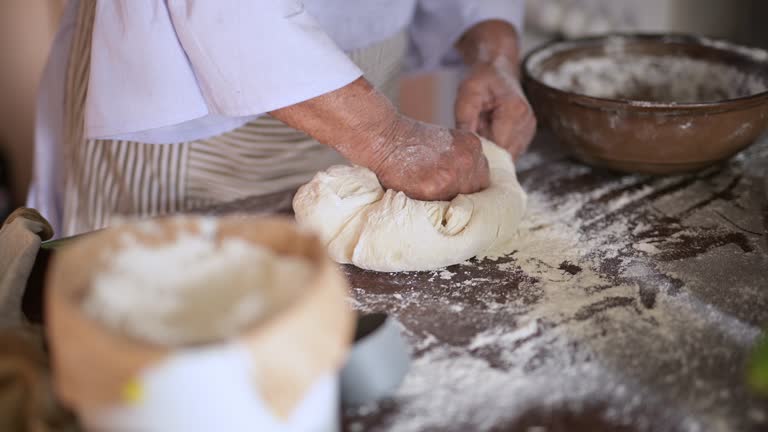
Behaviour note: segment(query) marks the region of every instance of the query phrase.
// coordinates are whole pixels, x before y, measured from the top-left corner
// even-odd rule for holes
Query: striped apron
[[[263,115],[239,128],[212,138],[171,144],[149,144],[130,141],[84,139],[84,111],[89,75],[89,61],[96,0],[81,0],[66,77],[65,100],[65,191],[62,235],[67,236],[102,228],[121,218],[149,217],[193,210],[240,199],[294,191],[319,171],[345,161],[338,153],[268,115]],[[396,102],[400,72],[407,47],[407,39],[404,31],[391,38],[349,54],[371,83]]]

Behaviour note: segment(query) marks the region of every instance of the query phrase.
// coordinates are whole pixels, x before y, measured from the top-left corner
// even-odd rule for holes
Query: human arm
[[[506,148],[517,157],[527,146],[535,130],[535,119],[519,85],[518,65],[519,61],[519,32],[522,28],[524,7],[524,0],[478,0],[470,2],[459,0],[419,0],[413,24],[410,30],[412,45],[408,63],[412,71],[427,71],[442,67],[465,66],[466,71],[458,92],[455,109],[457,127],[478,133]]]
[[[399,114],[386,97],[376,90],[364,79],[358,79],[349,85],[324,95],[284,108],[270,112],[274,116],[292,127],[302,130],[317,140],[334,148],[353,163],[367,167],[375,172],[384,187],[404,192],[411,198],[425,200],[448,200],[461,193],[471,193],[487,187],[489,183],[488,165],[477,137],[470,133],[422,123]]]
[[[459,128],[477,133],[495,142],[517,157],[523,153],[530,143],[536,130],[536,119],[519,83],[519,45],[517,32],[513,24],[500,20],[488,20],[477,24],[468,30],[455,45],[470,69],[458,89],[455,107],[456,122]]]

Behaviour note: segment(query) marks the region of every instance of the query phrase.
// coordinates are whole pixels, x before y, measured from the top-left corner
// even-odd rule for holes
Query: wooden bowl
[[[541,124],[548,126],[563,144],[578,158],[586,163],[621,171],[655,174],[669,174],[697,170],[729,158],[756,141],[768,124],[768,51],[738,46],[727,42],[685,35],[611,35],[548,44],[528,54],[523,65],[524,86]],[[624,68],[641,61],[656,62],[658,66],[653,74],[644,72],[627,81],[630,85],[611,94],[597,94],[593,78],[591,87],[577,82],[584,70],[572,65],[621,59]],[[670,85],[674,82],[678,88],[693,83],[704,88],[706,75],[684,65],[706,62],[709,76],[715,73],[713,82],[735,82],[729,92],[703,91],[696,99],[676,100]],[[665,74],[661,68],[675,61],[677,70]],[[725,80],[720,69],[744,80]],[[571,67],[572,75],[563,74],[564,67]],[[604,75],[609,82],[615,75]],[[598,68],[588,73],[601,73]],[[659,77],[670,81],[661,82]]]

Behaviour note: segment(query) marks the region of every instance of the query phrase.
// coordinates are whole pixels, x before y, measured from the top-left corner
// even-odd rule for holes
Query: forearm
[[[301,130],[320,142],[335,149],[353,163],[368,167],[375,167],[379,161],[384,159],[388,150],[387,137],[393,133],[389,129],[394,128],[399,115],[392,103],[366,80],[361,78],[339,89],[294,105],[276,110],[269,114],[294,128]]]
[[[439,126],[422,123],[399,114],[390,101],[362,78],[336,91],[272,112],[273,116],[291,126],[305,132],[319,141],[336,149],[353,163],[371,169],[385,188],[403,192],[412,199],[427,200],[449,200],[461,193],[474,193],[488,186],[489,180],[488,163],[483,154],[480,142],[472,133],[450,130]]]

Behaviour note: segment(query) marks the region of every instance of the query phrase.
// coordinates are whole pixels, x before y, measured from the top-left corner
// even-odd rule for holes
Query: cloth
[[[190,211],[199,208],[252,196],[263,196],[294,189],[310,180],[316,172],[345,161],[338,153],[267,115],[259,117],[234,130],[211,138],[172,144],[157,145],[125,140],[101,140],[85,139],[82,125],[88,90],[89,54],[93,52],[91,30],[98,12],[96,0],[81,0],[70,56],[66,90],[67,118],[65,122],[67,141],[67,171],[62,235],[68,236],[109,226],[118,217],[143,217]],[[407,38],[403,31],[393,37],[350,53],[349,59],[363,70],[369,81],[396,102],[399,78],[407,47]]]
[[[23,323],[21,306],[24,290],[42,240],[52,237],[53,233],[50,225],[36,210],[22,208],[15,211],[8,217],[0,230],[0,326],[18,325]]]
[[[416,67],[434,68],[453,51],[453,44],[467,28],[480,21],[492,18],[508,19],[519,26],[522,19],[522,0],[368,0],[353,2],[341,0],[223,0],[215,2],[193,2],[186,0],[157,0],[138,3],[132,0],[98,1],[93,30],[93,50],[91,56],[91,73],[85,111],[85,135],[89,138],[111,138],[153,143],[167,143],[211,137],[243,124],[254,116],[303,101],[339,88],[360,77],[362,72],[343,53],[366,47],[393,37],[415,19],[412,33],[414,57],[409,63]]]
[[[183,0],[149,1],[113,0],[98,2],[93,27],[89,88],[85,109],[85,135],[90,138],[114,138],[166,143],[209,137],[241,125],[252,116],[294,104],[339,88],[360,77],[362,73],[332,41],[298,0],[283,0],[195,2]],[[155,138],[144,132],[139,138],[132,133],[160,128]],[[179,128],[186,132],[179,140]]]
[[[74,417],[54,400],[49,377],[49,367],[44,348],[42,331],[40,327],[26,323],[21,312],[21,301],[27,281],[42,240],[52,237],[51,226],[35,210],[23,208],[12,213],[0,229],[0,431],[24,432],[73,431],[78,430]]]
[[[268,0],[227,0],[208,2],[185,0],[99,1],[95,17],[94,35],[98,53],[90,59],[93,78],[88,86],[86,136],[159,144],[176,143],[212,137],[241,126],[266,110],[286,106],[341,87],[360,76],[360,71],[340,53],[375,44],[409,27],[411,51],[407,63],[412,69],[425,70],[454,63],[457,59],[451,45],[469,26],[488,18],[506,19],[521,28],[524,0],[363,0],[352,2],[337,0],[274,1]],[[27,204],[42,211],[59,233],[63,214],[64,175],[64,81],[80,1],[70,0],[43,75],[38,102],[34,177]]]

